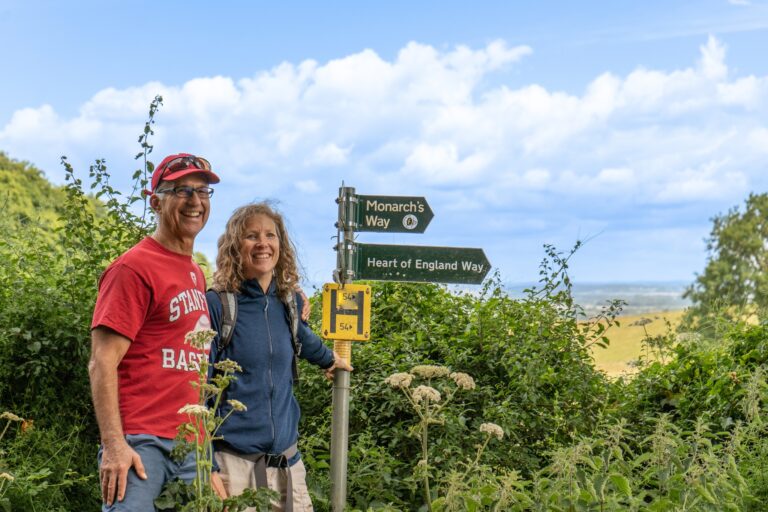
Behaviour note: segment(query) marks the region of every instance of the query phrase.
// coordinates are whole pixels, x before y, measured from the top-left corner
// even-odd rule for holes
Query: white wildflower
[[[425,400],[433,402],[438,402],[442,399],[439,391],[429,386],[420,385],[413,390],[413,399],[417,402],[421,402]]]
[[[242,372],[241,366],[236,362],[229,359],[226,359],[221,361],[214,363],[214,368],[222,372],[232,372],[230,373],[238,372]]]
[[[19,422],[24,421],[24,419],[8,411],[6,411],[1,414],[0,415],[0,419],[6,419],[10,421],[15,421]]]
[[[386,378],[384,382],[394,388],[405,388],[409,387],[413,379],[413,375],[406,373],[395,373]]]
[[[449,368],[443,366],[431,365],[416,365],[411,371],[411,373],[426,379],[438,378],[448,376],[450,372]]]
[[[490,436],[496,437],[499,441],[503,438],[504,432],[502,428],[498,425],[493,423],[482,423],[479,428],[480,432],[486,433]]]
[[[470,390],[475,389],[476,385],[474,379],[469,375],[465,373],[461,372],[454,372],[450,374],[450,376],[458,387],[465,390]]]
[[[234,399],[227,400],[228,404],[229,403],[233,410],[240,412],[248,410],[247,409],[247,408],[243,403],[239,401]]]
[[[7,480],[12,482],[16,479],[13,476],[6,472],[2,472],[4,473],[0,473],[0,480]]]
[[[216,334],[216,332],[210,329],[202,329],[188,332],[185,336],[185,342],[195,348],[202,350],[206,349],[214,338]]]
[[[203,383],[202,385],[193,382],[192,385],[197,388],[202,389],[203,393],[213,396],[220,394],[222,391],[222,389],[214,384],[208,383]]]
[[[177,412],[180,414],[187,414],[192,416],[205,417],[210,416],[210,410],[206,406],[198,404],[186,404]]]
[[[10,421],[13,421],[20,422],[25,420],[15,414],[8,411],[6,411],[1,414],[0,415],[0,419],[6,419]]]

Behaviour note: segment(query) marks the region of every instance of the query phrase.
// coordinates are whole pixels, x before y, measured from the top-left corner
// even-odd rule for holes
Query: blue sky
[[[91,161],[105,157],[116,185],[125,187],[137,164],[133,159],[150,100],[161,93],[165,101],[157,116],[154,160],[185,150],[208,157],[221,176],[208,224],[196,247],[214,260],[216,240],[233,208],[252,200],[276,199],[288,219],[309,282],[328,282],[334,267],[335,198],[342,180],[361,194],[426,196],[436,215],[424,235],[360,233],[360,242],[481,247],[507,282],[535,281],[545,242],[567,251],[579,239],[588,241],[572,260],[571,273],[577,282],[692,280],[705,264],[705,243],[712,217],[742,203],[748,193],[766,191],[768,147],[768,0],[607,2],[236,2],[153,2],[0,0],[0,50],[3,66],[0,94],[0,150],[43,169],[54,183],[63,181],[59,157],[65,154],[84,176]]]

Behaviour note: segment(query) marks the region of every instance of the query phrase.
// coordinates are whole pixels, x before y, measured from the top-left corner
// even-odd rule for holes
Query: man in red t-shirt
[[[197,361],[207,357],[207,350],[200,352],[184,343],[185,335],[191,331],[210,328],[204,275],[192,258],[194,240],[207,221],[213,191],[209,185],[220,182],[206,159],[183,153],[166,157],[155,170],[152,178],[150,204],[157,217],[157,230],[115,260],[102,274],[92,324],[92,349],[89,370],[94,405],[102,442],[99,454],[100,477],[104,511],[121,510],[151,511],[165,482],[177,478],[190,481],[195,475],[194,452],[181,465],[169,459],[177,426],[188,419],[177,412],[183,405],[198,403],[197,392],[189,383],[197,378]]]

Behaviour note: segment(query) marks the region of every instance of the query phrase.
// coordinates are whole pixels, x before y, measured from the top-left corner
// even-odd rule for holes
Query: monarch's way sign
[[[357,202],[355,231],[384,232],[424,233],[434,215],[429,205],[424,197],[412,196],[394,196],[354,195]]]

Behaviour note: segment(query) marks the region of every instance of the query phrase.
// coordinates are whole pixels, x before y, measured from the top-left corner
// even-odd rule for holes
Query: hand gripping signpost
[[[338,222],[337,267],[334,273],[334,282],[323,285],[322,330],[324,338],[334,340],[334,351],[351,364],[351,341],[366,341],[370,339],[370,320],[371,290],[369,286],[350,284],[354,279],[480,284],[489,270],[490,264],[481,248],[465,248],[364,244],[355,242],[355,231],[423,233],[434,215],[424,197],[355,195],[355,188],[341,186],[338,199]],[[343,512],[346,502],[348,431],[350,375],[348,371],[337,370],[334,377],[331,451],[332,507],[333,512]]]

